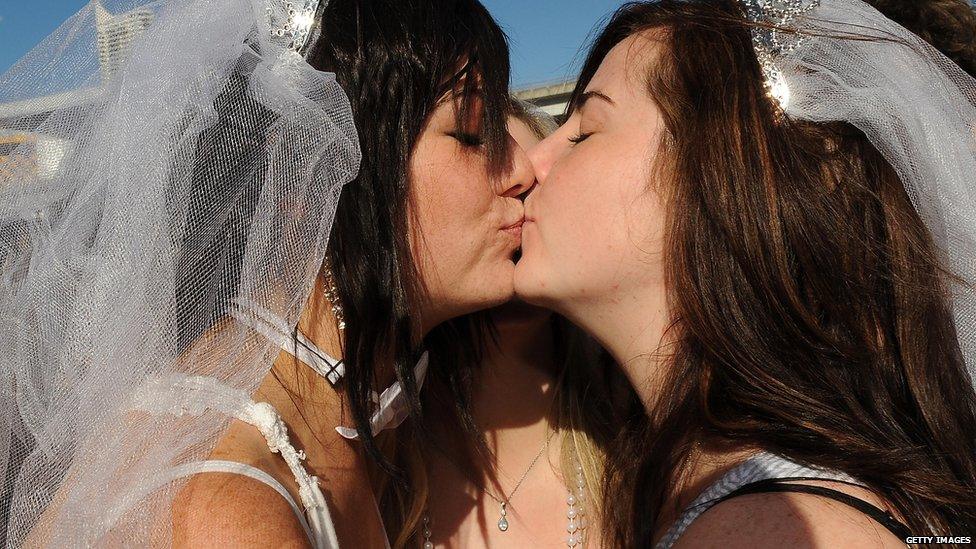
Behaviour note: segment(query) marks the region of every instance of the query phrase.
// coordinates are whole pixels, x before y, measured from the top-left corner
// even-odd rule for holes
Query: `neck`
[[[648,288],[626,295],[614,295],[605,301],[592,301],[567,308],[564,314],[598,341],[615,358],[649,413],[654,410],[659,396],[666,388],[664,384],[672,364],[667,331],[671,321],[665,293],[658,288]],[[660,522],[662,530],[668,528],[677,516],[676,511],[684,508],[705,489],[736,465],[754,453],[756,449],[740,443],[725,443],[713,440],[704,440],[692,448],[687,466],[679,478],[673,479],[673,487],[668,492],[668,502]]]
[[[298,361],[291,353],[282,351],[275,362],[272,373],[273,383],[279,402],[273,403],[283,415],[298,414],[294,421],[284,417],[289,426],[306,421],[313,431],[320,433],[331,433],[339,423],[337,406],[342,406],[342,417],[348,418],[345,399],[339,399],[337,392],[328,381],[309,367]],[[343,357],[343,336],[338,327],[338,321],[332,311],[332,303],[325,297],[323,276],[316,279],[313,290],[296,327],[320,349],[332,357],[339,359]],[[308,400],[310,404],[326,401],[333,402],[332,406],[302,406],[300,411],[292,401],[292,395],[299,395],[302,400]]]
[[[658,286],[636,289],[628,295],[617,293],[601,299],[590,299],[584,302],[571,303],[562,312],[568,319],[588,333],[605,349],[611,354],[629,380],[647,411],[653,409],[669,366],[669,354],[667,330],[670,323],[669,310],[665,293]]]
[[[505,431],[548,428],[548,417],[553,401],[556,370],[550,312],[521,305],[509,305],[492,312],[493,319],[498,330],[497,344],[490,347],[479,369],[475,371],[472,399],[472,411],[476,422],[486,433],[489,443],[498,446],[499,438]]]
[[[333,312],[333,303],[326,297],[324,277],[318,276],[312,293],[297,326],[299,330],[310,340],[323,351],[338,359],[343,358],[343,335],[339,327],[339,320]]]

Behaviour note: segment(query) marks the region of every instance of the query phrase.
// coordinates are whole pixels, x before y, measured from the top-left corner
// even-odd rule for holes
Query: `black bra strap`
[[[790,483],[784,481],[803,480],[812,480],[836,482],[842,482],[854,486],[860,486],[854,483],[831,479],[826,479],[810,477],[789,477],[767,479],[754,482],[745,485],[722,497],[709,501],[709,508],[731,498],[749,494],[776,492],[796,492],[812,494],[833,499],[854,508],[868,516],[884,527],[901,540],[911,536],[909,529],[889,513],[865,501],[840,491],[820,486]]]

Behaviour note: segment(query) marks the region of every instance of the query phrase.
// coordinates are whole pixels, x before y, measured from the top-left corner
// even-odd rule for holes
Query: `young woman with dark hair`
[[[411,500],[421,496],[410,484],[410,473],[394,465],[395,452],[383,453],[376,439],[382,429],[394,427],[409,414],[419,418],[419,390],[427,363],[462,365],[477,362],[486,320],[474,313],[507,302],[513,295],[514,256],[519,246],[523,208],[519,197],[533,183],[527,157],[507,133],[509,55],[505,36],[477,0],[434,0],[417,2],[332,0],[317,14],[319,39],[310,45],[306,61],[317,69],[334,73],[349,98],[363,159],[357,177],[342,189],[325,260],[299,324],[254,398],[271,404],[279,413],[297,447],[305,453],[304,465],[322,486],[342,546],[373,547],[388,544],[371,485],[393,486],[396,497]],[[194,475],[174,509],[177,525],[174,537],[183,545],[215,543],[248,546],[303,544],[308,540],[301,518],[276,491],[288,493],[298,503],[302,488],[289,466],[269,448],[261,431],[236,420],[216,447],[210,459],[250,465],[274,479],[272,483],[225,472]],[[423,437],[422,421],[416,427],[388,438],[396,446],[410,447]],[[233,499],[238,504],[198,513],[216,498]],[[377,464],[371,478],[368,463]]]
[[[431,434],[419,453],[424,466],[411,468],[425,475],[429,490],[423,516],[416,516],[422,541],[449,547],[594,547],[600,540],[600,488],[606,449],[619,421],[617,410],[636,400],[616,368],[602,358],[598,348],[589,337],[554,312],[516,300],[488,311],[492,330],[480,362],[469,369],[453,363],[432,367],[421,398]],[[509,132],[524,150],[534,146],[558,127],[550,115],[515,100],[508,124]],[[390,520],[391,529],[411,533],[409,525]]]
[[[662,1],[630,3],[619,10],[592,46],[571,102],[567,123],[530,152],[539,186],[527,197],[522,257],[516,271],[516,290],[525,300],[552,308],[585,329],[610,351],[642,399],[647,416],[629,422],[610,454],[604,494],[605,543],[615,547],[904,546],[910,536],[972,536],[976,527],[976,399],[966,362],[971,333],[966,313],[974,282],[951,270],[946,262],[966,250],[956,215],[935,219],[925,200],[938,193],[910,183],[928,166],[972,165],[972,125],[939,142],[939,149],[961,142],[958,156],[919,146],[908,164],[893,150],[914,138],[915,109],[925,112],[919,128],[946,128],[960,117],[972,124],[975,85],[961,69],[861,2],[822,2],[834,17],[864,16],[864,26],[843,25],[840,37],[812,32],[789,59],[807,62],[783,81],[773,60],[790,53],[790,18],[816,17],[818,2],[795,2],[784,19],[754,17],[781,4],[726,0]],[[909,2],[942,15],[905,22],[919,34],[930,24],[954,30],[931,34],[961,66],[971,66],[973,11],[962,0]],[[812,96],[802,77],[844,82],[844,70],[862,57],[829,57],[831,43],[855,52],[889,47],[900,56],[876,58],[850,78],[867,78],[869,84],[832,88],[834,96]],[[949,184],[955,172],[970,196],[963,172],[947,170],[923,183]],[[894,119],[905,125],[885,133],[863,122]],[[898,94],[923,90],[925,100],[907,108]],[[804,108],[824,113],[822,122],[792,115]],[[941,98],[948,97],[943,119],[928,114]],[[937,88],[917,70],[956,83]],[[900,107],[860,118],[854,114],[890,104]],[[864,92],[888,99],[853,101],[846,95]],[[817,68],[834,60],[835,73]],[[883,10],[898,2],[877,2]]]

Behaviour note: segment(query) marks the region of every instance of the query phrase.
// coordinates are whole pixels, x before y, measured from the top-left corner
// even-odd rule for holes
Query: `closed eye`
[[[591,136],[593,132],[585,133],[581,133],[569,138],[569,141],[575,144],[578,144],[584,141]]]
[[[448,135],[454,138],[464,146],[469,147],[478,147],[484,144],[480,135],[458,131],[448,133]]]

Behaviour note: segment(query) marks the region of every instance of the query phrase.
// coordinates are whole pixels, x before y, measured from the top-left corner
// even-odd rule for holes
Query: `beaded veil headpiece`
[[[316,15],[320,4],[319,0],[294,1],[284,2],[283,13],[279,14],[279,10],[275,9],[280,4],[276,2],[268,2],[267,11],[272,37],[286,40],[288,50],[304,55],[307,46],[311,41],[317,20]]]
[[[805,35],[789,31],[790,26],[800,17],[811,12],[819,6],[821,0],[747,0],[744,2],[747,17],[754,25],[751,30],[753,43],[759,63],[764,75],[767,92],[785,109],[789,102],[790,92],[782,74],[776,66],[775,57],[791,52],[802,44]]]

